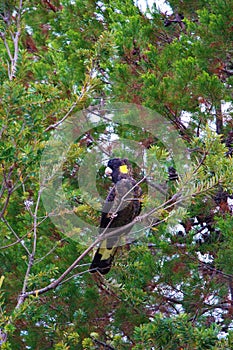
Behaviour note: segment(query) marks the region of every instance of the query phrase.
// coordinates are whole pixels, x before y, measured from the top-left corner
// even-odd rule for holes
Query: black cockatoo
[[[101,216],[99,233],[110,234],[110,236],[102,240],[95,254],[90,267],[90,271],[93,272],[99,271],[103,275],[108,273],[109,271],[120,241],[121,237],[130,232],[131,228],[127,228],[119,233],[114,234],[111,236],[111,232],[132,222],[133,219],[140,213],[141,207],[141,201],[142,191],[135,181],[132,177],[132,168],[130,162],[126,159],[115,158],[109,160],[105,173],[107,176],[111,176],[114,185],[111,189],[106,199]]]

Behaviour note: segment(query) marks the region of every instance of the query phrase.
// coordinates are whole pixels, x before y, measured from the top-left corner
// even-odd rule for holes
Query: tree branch
[[[16,238],[19,243],[21,243],[21,244],[26,251],[29,256],[30,254],[30,252],[24,243],[22,237],[21,239],[10,225],[7,220],[3,217],[1,220],[5,223],[8,228],[13,234]]]
[[[41,199],[41,195],[42,191],[40,189],[39,191],[37,200],[33,217],[34,220],[33,225],[33,238],[32,251],[29,255],[29,260],[27,270],[24,279],[24,281],[21,294],[25,294],[27,287],[28,281],[32,266],[33,266],[36,251],[37,237],[37,217],[40,199]],[[19,301],[21,300],[19,297]],[[18,306],[17,304],[17,306],[16,309]]]
[[[21,243],[21,242],[28,234],[27,232],[24,236],[18,239],[14,242],[4,246],[0,246],[0,250],[6,249],[15,245],[19,243]]]
[[[12,59],[11,60],[11,66],[9,79],[11,80],[15,77],[17,68],[18,57],[19,51],[19,40],[21,33],[21,16],[22,6],[23,0],[19,0],[19,6],[17,11],[16,24],[16,32],[13,38],[14,48],[14,54]]]
[[[45,129],[45,132],[56,129],[58,127],[65,121],[72,112],[77,105],[77,102],[74,102],[67,113],[66,113],[64,117],[56,123],[49,126]]]
[[[182,188],[168,200],[157,207],[152,209],[143,215],[137,217],[130,223],[121,227],[111,230],[111,232],[106,233],[111,223],[111,220],[108,225],[104,230],[88,248],[67,268],[58,278],[48,285],[40,289],[27,292],[23,290],[18,300],[18,304],[17,304],[16,308],[19,308],[26,298],[30,296],[37,296],[45,293],[51,290],[56,288],[69,274],[78,264],[98,243],[107,238],[115,235],[119,235],[123,233],[127,230],[133,227],[136,222],[143,221],[149,217],[153,216],[157,212],[162,209],[168,210],[179,204],[183,202],[189,198],[204,192],[204,189],[197,189],[197,193],[188,194],[186,195],[182,195],[184,188]],[[133,188],[146,179],[144,178],[138,182]],[[186,180],[190,182],[190,179]],[[185,183],[182,185],[185,187]],[[153,226],[157,225],[155,223]],[[131,189],[129,192],[133,190]]]

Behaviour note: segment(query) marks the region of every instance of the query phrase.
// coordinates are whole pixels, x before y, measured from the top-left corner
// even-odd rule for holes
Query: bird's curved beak
[[[111,177],[113,171],[112,170],[110,167],[106,167],[105,171],[105,175],[109,177]]]

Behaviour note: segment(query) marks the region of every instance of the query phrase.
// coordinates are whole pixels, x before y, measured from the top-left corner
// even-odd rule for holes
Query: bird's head
[[[121,178],[125,178],[129,176],[131,176],[132,170],[131,164],[130,163],[127,159],[113,158],[108,161],[107,167],[105,170],[105,175],[106,175],[112,178],[112,181],[115,183],[121,179]]]

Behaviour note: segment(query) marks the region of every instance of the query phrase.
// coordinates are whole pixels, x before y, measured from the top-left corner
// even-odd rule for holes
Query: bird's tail
[[[100,246],[95,253],[95,254],[90,267],[90,272],[94,273],[98,271],[103,275],[107,274],[110,271],[112,263],[118,247],[118,238],[117,240],[112,238],[113,239],[106,239],[101,242]]]

